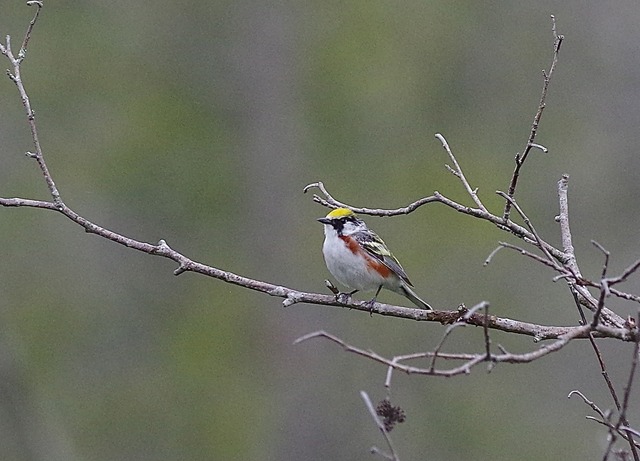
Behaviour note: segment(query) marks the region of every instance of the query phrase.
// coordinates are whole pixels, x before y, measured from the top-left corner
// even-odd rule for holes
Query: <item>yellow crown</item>
[[[352,210],[345,208],[338,208],[333,210],[326,215],[326,218],[333,219],[338,219],[351,216],[355,216]]]

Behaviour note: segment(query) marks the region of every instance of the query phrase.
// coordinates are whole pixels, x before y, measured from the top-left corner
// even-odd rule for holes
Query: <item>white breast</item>
[[[323,246],[323,253],[327,267],[331,274],[342,284],[350,288],[363,291],[376,289],[383,284],[384,280],[377,272],[368,270],[365,259],[361,255],[354,254],[338,236],[334,229],[330,226],[325,225],[325,240]]]

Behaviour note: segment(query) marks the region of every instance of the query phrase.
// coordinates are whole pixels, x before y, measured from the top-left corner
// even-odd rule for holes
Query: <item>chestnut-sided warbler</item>
[[[398,261],[388,249],[383,240],[349,209],[343,208],[336,208],[318,221],[324,224],[325,239],[323,246],[323,254],[329,272],[342,284],[354,290],[349,295],[362,290],[376,290],[375,296],[369,302],[372,307],[382,287],[393,291],[406,297],[421,309],[432,310],[431,306],[418,297],[411,288],[412,284]]]

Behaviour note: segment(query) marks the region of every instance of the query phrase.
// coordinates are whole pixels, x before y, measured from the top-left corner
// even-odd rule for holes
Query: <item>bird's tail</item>
[[[404,283],[402,283],[400,287],[400,293],[407,297],[410,300],[418,307],[425,310],[434,310],[431,306],[420,298],[409,286]]]

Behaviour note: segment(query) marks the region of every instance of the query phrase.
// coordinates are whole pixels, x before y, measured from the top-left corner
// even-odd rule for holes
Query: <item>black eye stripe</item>
[[[357,225],[361,221],[355,216],[344,216],[342,217],[333,219],[331,224],[338,233],[342,232],[347,222],[349,222]]]

